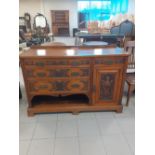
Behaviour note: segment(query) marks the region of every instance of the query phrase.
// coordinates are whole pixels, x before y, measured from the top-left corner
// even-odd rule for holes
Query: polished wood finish
[[[132,92],[135,90],[135,41],[126,41],[124,46],[124,50],[130,54],[130,55],[128,59],[128,65],[126,77],[126,82],[128,85],[128,90],[127,97],[126,106],[128,106],[130,97]]]
[[[126,70],[127,66],[128,54],[123,52],[123,49],[119,48],[111,47],[106,46],[102,48],[84,47],[53,47],[47,47],[40,49],[33,48],[26,52],[20,55],[20,60],[22,68],[24,78],[28,101],[28,115],[32,117],[35,113],[54,112],[71,112],[75,114],[81,111],[93,111],[110,110],[114,110],[117,112],[122,112],[122,107],[121,103],[125,78]]]
[[[60,35],[60,36],[62,35],[69,36],[69,10],[53,10],[51,11],[52,25],[52,33],[55,35]]]

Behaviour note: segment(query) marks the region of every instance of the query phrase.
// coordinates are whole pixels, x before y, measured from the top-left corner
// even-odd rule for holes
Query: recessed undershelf
[[[113,104],[109,105],[109,103],[107,103],[93,104],[89,103],[89,99],[86,95],[82,94],[73,94],[75,95],[61,96],[55,97],[57,96],[40,95],[34,96],[32,99],[32,107],[28,107],[28,115],[31,116],[32,116],[36,113],[40,113],[63,112],[71,112],[75,114],[78,114],[79,112],[86,111],[93,111],[112,110],[116,109],[116,112],[121,112],[122,108],[122,106],[120,105],[115,105]]]
[[[73,94],[75,95],[60,96],[62,95],[57,96],[41,95],[34,96],[32,100],[32,105],[33,107],[40,106],[43,104],[45,104],[51,106],[55,105],[56,104],[58,106],[66,105],[71,104],[88,104],[89,102],[89,100],[87,96],[83,94]]]

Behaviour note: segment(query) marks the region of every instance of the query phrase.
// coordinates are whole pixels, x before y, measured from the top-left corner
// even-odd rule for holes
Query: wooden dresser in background
[[[104,48],[76,47],[70,47],[72,48],[67,47],[42,47],[42,51],[36,49],[32,49],[20,55],[20,61],[22,68],[25,84],[28,101],[28,115],[32,117],[35,113],[58,112],[70,112],[77,113],[81,111],[93,111],[110,110],[114,110],[117,112],[122,112],[122,105],[121,105],[125,76],[128,60],[128,54],[123,52],[123,49],[119,48],[106,47]]]
[[[52,29],[52,33],[56,36],[69,36],[69,10],[53,10],[51,11]]]

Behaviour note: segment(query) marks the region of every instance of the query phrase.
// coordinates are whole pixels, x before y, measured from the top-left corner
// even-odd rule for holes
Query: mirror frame
[[[48,27],[47,19],[46,18],[43,14],[39,13],[34,17],[34,29],[35,29],[40,26],[36,26],[36,18],[41,16],[45,19],[46,25],[45,27],[40,27],[44,29],[44,28]]]

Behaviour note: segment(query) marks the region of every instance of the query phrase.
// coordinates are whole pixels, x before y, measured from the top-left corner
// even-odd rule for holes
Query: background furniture
[[[79,40],[83,39],[83,42],[92,41],[102,41],[106,42],[110,44],[117,44],[117,39],[119,38],[123,39],[124,37],[124,35],[120,34],[114,34],[108,33],[104,34],[100,33],[94,34],[86,32],[77,32],[76,35],[75,41],[75,45],[80,45],[81,43],[81,41]]]
[[[41,39],[39,38],[33,38],[31,33],[30,35],[29,33],[29,37],[24,35],[26,34],[21,30],[19,32],[19,43],[21,44],[25,43],[23,44],[26,44],[27,47],[29,47],[33,45],[37,45],[42,43]]]
[[[51,42],[49,43],[45,43],[40,46],[65,46],[65,44],[61,42]]]
[[[52,31],[54,35],[59,36],[69,36],[69,10],[53,10],[51,11],[52,25]]]
[[[105,46],[109,44],[107,42],[99,41],[87,41],[89,42],[84,42],[83,45],[90,46]]]
[[[110,30],[111,34],[114,34],[128,36],[134,36],[134,34],[135,28],[134,30],[135,26],[134,28],[134,23],[130,22],[132,21],[127,20],[121,23],[120,24],[120,25],[112,27]]]
[[[48,25],[46,17],[42,14],[38,13],[34,18],[34,22],[33,26],[34,26],[33,34],[33,38],[35,38],[41,41],[41,43],[47,42],[51,40],[50,39],[48,35],[49,33],[49,25]]]
[[[84,47],[74,47],[70,48],[62,46],[64,47],[45,47],[40,50],[35,48],[28,51],[20,55],[20,60],[22,68],[24,78],[28,101],[28,115],[32,117],[35,113],[50,112],[70,112],[77,113],[81,111],[93,111],[110,110],[114,110],[117,112],[122,112],[122,107],[121,103],[125,77],[126,71],[127,66],[128,54],[123,52],[123,49],[119,48],[106,47],[102,48]]]
[[[82,38],[84,42],[87,41],[101,41],[108,42],[110,44],[116,44],[120,47],[122,47],[123,43],[124,36],[125,37],[129,37],[134,38],[135,32],[135,28],[134,23],[128,20],[124,20],[120,25],[112,27],[110,30],[98,27],[98,23],[96,22],[91,22],[88,27],[88,31],[86,32],[77,32],[76,34],[76,38],[75,45],[80,45],[80,38]]]
[[[19,30],[25,32],[26,33],[27,32],[26,27],[25,18],[23,17],[19,17]]]
[[[128,106],[130,97],[132,92],[133,92],[134,89],[135,91],[135,41],[126,41],[124,46],[124,50],[130,54],[129,58],[128,59],[128,66],[126,76],[126,81],[128,85],[128,90],[127,99],[126,106]]]

